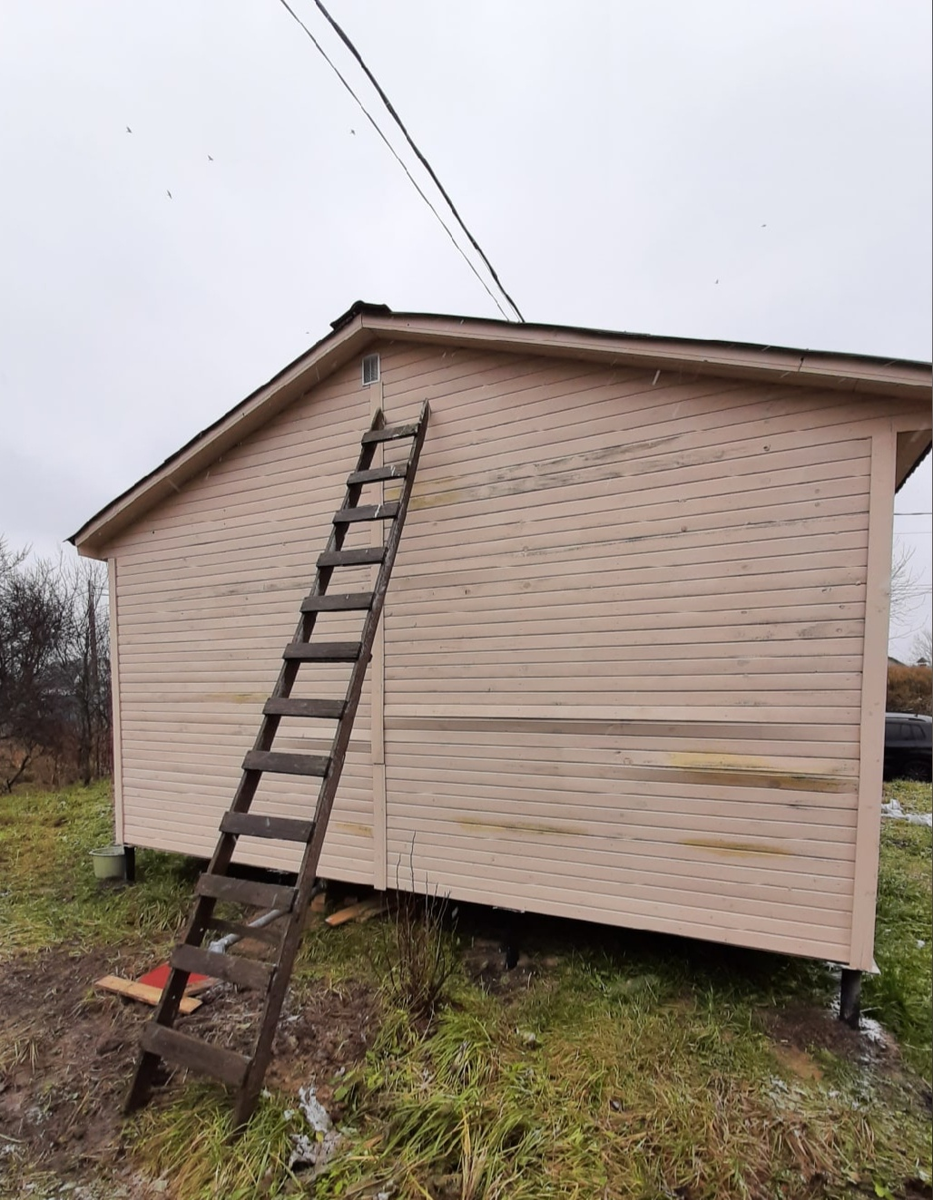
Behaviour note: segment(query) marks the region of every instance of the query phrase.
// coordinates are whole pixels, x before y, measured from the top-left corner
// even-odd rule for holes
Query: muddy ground
[[[65,947],[0,967],[0,1028],[6,1053],[0,1065],[0,1196],[16,1194],[22,1167],[52,1173],[60,1180],[79,1181],[106,1178],[124,1186],[126,1196],[147,1200],[164,1192],[136,1177],[124,1158],[121,1109],[136,1058],[140,1028],[153,1011],[147,1006],[93,990],[93,981],[107,974],[137,975],[141,966],[101,952],[73,957]],[[335,1074],[364,1057],[376,1008],[370,988],[350,981],[335,989],[321,983],[305,994],[300,1013],[286,1013],[278,1030],[268,1084],[296,1094],[299,1087],[313,1082],[320,1100],[337,1120],[342,1115],[331,1091]],[[202,996],[203,1007],[178,1023],[179,1027],[241,1050],[249,1043],[256,1001],[250,994],[223,984]]]

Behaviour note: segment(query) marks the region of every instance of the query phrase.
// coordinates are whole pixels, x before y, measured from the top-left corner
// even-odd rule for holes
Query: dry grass
[[[929,666],[892,666],[888,666],[886,707],[888,712],[905,712],[930,715],[933,701],[933,672]]]

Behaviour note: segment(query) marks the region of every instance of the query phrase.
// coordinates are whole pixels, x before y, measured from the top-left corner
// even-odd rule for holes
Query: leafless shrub
[[[425,895],[415,895],[414,844],[409,862],[411,891],[402,891],[396,878],[396,905],[384,928],[385,987],[392,1002],[405,1010],[415,1019],[430,1021],[448,999],[448,984],[457,964],[456,950],[449,927],[452,914],[447,897],[431,891],[425,878]]]
[[[933,708],[931,701],[931,689],[933,689],[933,673],[929,666],[905,666],[892,664],[888,666],[886,707],[888,712],[903,712],[930,715]]]

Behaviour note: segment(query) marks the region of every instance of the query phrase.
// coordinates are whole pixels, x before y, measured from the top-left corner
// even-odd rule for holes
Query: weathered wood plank
[[[200,876],[195,889],[198,895],[259,908],[291,910],[295,893],[294,888],[277,884],[269,884],[219,875],[205,873]]]
[[[362,444],[366,445],[405,438],[413,437],[418,433],[420,426],[418,421],[408,424],[384,427],[382,429],[370,430],[362,436]]]
[[[228,811],[221,819],[220,828],[222,832],[239,835],[305,843],[310,840],[314,827],[314,820],[307,820],[270,816],[253,812],[238,812]]]
[[[340,719],[345,707],[345,701],[314,699],[307,699],[271,697],[263,707],[263,714],[307,718]]]
[[[374,505],[366,505],[340,509],[334,515],[333,524],[348,524],[352,523],[394,519],[398,511],[398,501],[388,501]]]
[[[154,1007],[159,1003],[162,995],[161,988],[110,975],[95,981],[94,987],[99,989],[114,993],[123,997],[139,1001]],[[190,996],[184,996],[179,1002],[179,1011],[185,1016],[201,1008],[202,1001]]]
[[[301,603],[301,612],[327,612],[368,610],[372,601],[372,592],[352,593],[307,596]]]
[[[355,549],[335,551],[326,551],[317,558],[317,567],[366,565],[380,564],[385,556],[385,548],[368,546]]]
[[[239,987],[262,990],[267,987],[274,968],[272,964],[212,951],[190,945],[183,944],[176,947],[171,957],[171,965],[178,969],[195,973],[201,973],[230,982]]]
[[[311,662],[354,662],[358,659],[360,652],[360,642],[324,642],[316,643],[294,642],[287,645],[283,654],[283,659]]]
[[[401,480],[407,476],[407,463],[398,463],[385,465],[351,473],[347,480],[348,486],[378,482],[388,480]]]
[[[249,751],[244,759],[243,769],[247,771],[259,771],[317,777],[325,776],[330,763],[330,758],[326,756],[267,751]]]
[[[141,1040],[143,1050],[177,1065],[210,1076],[233,1086],[239,1086],[244,1078],[250,1061],[245,1056],[153,1022],[144,1029]]]

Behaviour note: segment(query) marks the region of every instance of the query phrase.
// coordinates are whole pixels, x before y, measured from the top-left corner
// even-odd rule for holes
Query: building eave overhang
[[[69,539],[84,556],[105,557],[107,545],[151,508],[178,490],[183,484],[377,341],[402,341],[597,361],[612,366],[756,380],[851,393],[932,401],[931,364],[907,360],[742,343],[677,338],[447,315],[392,312],[388,307],[359,301],[332,323],[332,332],[98,512]]]

